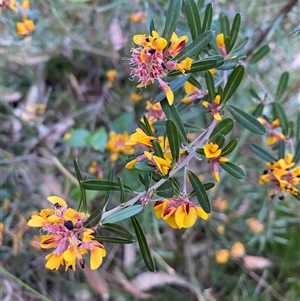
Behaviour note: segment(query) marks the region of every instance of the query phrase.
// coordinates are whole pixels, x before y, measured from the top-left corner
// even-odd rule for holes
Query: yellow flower
[[[194,225],[196,221],[198,216],[206,221],[208,218],[208,214],[199,206],[197,206],[192,203],[186,198],[174,198],[172,199],[165,199],[161,201],[156,202],[154,206],[155,215],[158,219],[162,219],[166,221],[168,225],[175,229],[188,228]]]
[[[132,13],[129,18],[131,22],[138,22],[145,23],[146,21],[146,12],[142,11],[140,11],[138,12]]]
[[[269,168],[274,169],[280,169],[287,170],[292,168],[295,164],[296,163],[292,161],[293,159],[293,155],[291,153],[287,153],[285,156],[285,159],[282,158],[277,161],[273,163],[271,163],[267,162],[266,164]]]
[[[178,38],[178,37],[173,31],[173,33],[170,40],[171,44],[171,45],[168,49],[168,55],[171,55],[172,57],[176,57],[183,49],[184,48],[187,41],[188,41],[188,37],[185,35]]]
[[[249,218],[251,219],[248,219],[247,223],[250,230],[256,234],[257,234],[261,233],[264,229],[264,225],[261,222],[254,218]]]
[[[130,144],[127,144],[128,138],[129,140],[129,135],[126,133],[121,134],[117,134],[113,131],[112,130],[109,134],[109,139],[106,146],[107,150],[111,152],[111,154],[110,158],[112,161],[116,161],[120,152],[126,155],[130,155],[134,153],[134,150]]]
[[[102,258],[106,256],[106,252],[103,245],[93,238],[94,229],[85,228],[83,223],[87,220],[88,216],[82,212],[79,212],[74,209],[68,207],[67,203],[61,198],[57,196],[51,196],[47,198],[53,205],[53,207],[41,210],[39,215],[34,214],[28,222],[28,226],[33,227],[41,227],[46,234],[41,236],[39,244],[42,249],[55,249],[52,253],[48,254],[45,259],[47,260],[45,267],[52,270],[57,270],[61,265],[65,265],[65,269],[72,268],[75,272],[76,266],[76,261],[78,260],[81,267],[85,267],[85,261],[82,255],[88,253],[90,250],[90,265],[91,269],[96,269],[102,264]]]
[[[134,103],[138,103],[142,100],[142,96],[141,95],[134,92],[130,93],[129,97],[130,101]]]
[[[238,259],[244,256],[245,254],[245,250],[244,246],[241,242],[237,242],[235,243],[234,243],[231,249],[230,254],[233,259]]]
[[[206,158],[211,159],[209,158],[214,158],[219,157],[222,151],[222,149],[220,149],[218,145],[212,142],[210,142],[204,146],[204,151]]]
[[[180,71],[181,73],[185,74],[185,70],[190,70],[192,65],[193,60],[191,58],[187,58],[185,59],[179,63],[176,63],[176,69]]]
[[[218,230],[216,231],[220,234],[224,234],[225,230],[225,229],[224,225],[219,225],[216,230]]]
[[[198,88],[188,81],[186,81],[184,87],[185,93],[186,91],[186,96],[180,101],[184,103],[189,103],[195,100],[196,99],[204,97],[206,94],[207,96],[207,90],[202,90],[198,89]]]
[[[222,118],[219,112],[220,108],[219,108],[221,97],[220,99],[220,95],[216,95],[215,99],[214,99],[212,104],[206,101],[203,101],[202,105],[210,111],[214,118],[215,119],[219,121],[223,119]]]
[[[162,158],[155,155],[153,155],[149,152],[148,151],[144,151],[144,154],[149,161],[155,166],[156,166],[162,175],[166,175],[168,174],[171,167],[172,161],[171,159],[167,158]]]
[[[23,36],[28,36],[34,30],[35,26],[33,22],[34,21],[27,19],[29,20],[25,20],[22,22],[16,22],[16,31],[18,35]]]
[[[128,141],[124,144],[128,146],[138,145],[142,145],[150,147],[152,146],[152,141],[156,139],[154,136],[148,136],[142,129],[138,128],[137,128],[135,133],[131,134]]]
[[[222,33],[221,33],[217,35],[216,38],[216,43],[218,48],[221,48],[225,46],[224,38],[224,34]]]
[[[106,74],[108,80],[108,84],[107,82],[108,87],[112,87],[116,77],[117,77],[118,72],[116,70],[112,69],[111,69],[107,71]]]
[[[229,260],[230,254],[229,250],[225,249],[222,249],[215,252],[215,259],[217,263],[222,264],[226,264]]]

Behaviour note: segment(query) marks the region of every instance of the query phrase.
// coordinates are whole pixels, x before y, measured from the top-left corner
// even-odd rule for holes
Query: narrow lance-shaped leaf
[[[219,164],[224,170],[233,176],[239,179],[243,179],[245,176],[245,171],[243,169],[236,165],[230,162],[226,162],[226,163]]]
[[[132,222],[136,235],[141,252],[143,258],[146,266],[150,272],[151,271],[154,272],[155,270],[155,266],[147,241],[143,231],[136,217],[134,216],[131,217]]]
[[[249,64],[253,64],[257,62],[261,59],[266,55],[269,53],[270,49],[268,45],[264,45],[262,46],[254,52],[254,53],[249,61]]]
[[[148,120],[146,116],[143,116],[143,120],[146,128],[146,132],[145,133],[149,136],[153,136],[153,132],[150,125]]]
[[[282,133],[285,135],[287,135],[288,131],[288,121],[285,112],[280,103],[276,102],[274,102],[273,105],[273,110],[275,117],[279,119],[281,128],[282,128]]]
[[[233,58],[226,60],[225,60],[223,64],[217,67],[218,70],[228,70],[236,68],[236,67],[238,64],[240,60],[240,59],[236,57],[237,58]]]
[[[275,96],[275,101],[279,101],[281,97],[287,88],[289,78],[289,74],[288,72],[284,72],[281,76],[278,84]]]
[[[210,143],[211,142],[214,142],[215,140],[220,134],[225,136],[233,129],[234,125],[234,120],[230,118],[226,118],[219,122],[212,132],[209,138]]]
[[[228,108],[229,111],[238,122],[250,131],[256,134],[262,135],[266,133],[266,130],[264,126],[255,118],[251,115],[236,107],[229,105]]]
[[[209,72],[205,72],[205,80],[207,88],[209,95],[210,96],[212,101],[213,101],[216,95],[215,94],[215,86],[212,74]]]
[[[101,242],[115,243],[118,244],[131,244],[136,240],[132,239],[129,239],[120,237],[104,236],[98,236],[94,237],[94,240]]]
[[[162,149],[158,141],[156,140],[155,139],[152,143],[153,150],[155,155],[161,158],[164,158],[164,154]]]
[[[195,40],[201,33],[201,23],[199,11],[197,5],[194,0],[186,0],[184,4],[185,8],[185,11],[189,28],[191,33],[192,39]]]
[[[96,210],[92,212],[92,213],[86,221],[85,220],[84,227],[89,228],[91,228],[95,226],[100,222],[102,215],[102,211],[98,209],[96,209]]]
[[[171,153],[172,153],[172,158],[176,164],[177,160],[178,162],[180,148],[179,139],[176,125],[175,124],[172,120],[167,120],[166,125],[166,133],[169,141]]]
[[[150,27],[149,25],[150,29],[150,35],[151,35],[153,30],[156,31],[155,24],[155,22],[153,18],[150,23]]]
[[[162,108],[164,112],[168,119],[172,120],[177,126],[178,133],[179,135],[180,141],[186,144],[188,141],[185,129],[183,123],[179,114],[175,106],[174,105],[170,106],[169,105],[167,101],[168,100],[163,100],[161,103]]]
[[[168,41],[169,41],[172,35],[176,28],[178,20],[181,10],[182,4],[182,0],[171,0],[170,3],[166,18],[165,25],[163,32],[162,37]]]
[[[240,65],[236,67],[235,68],[230,75],[227,82],[223,92],[223,99],[221,99],[221,102],[224,103],[228,101],[237,89],[240,84],[242,80],[244,75],[245,69],[242,65]]]
[[[299,161],[300,159],[300,140],[298,140],[296,146],[295,152],[294,154],[293,161],[296,165]]]
[[[224,146],[225,140],[225,136],[221,134],[222,135],[219,135],[216,139],[215,143],[220,147],[218,148],[222,148],[223,144]]]
[[[220,20],[221,33],[223,33],[225,38],[226,37],[229,36],[230,27],[229,20],[226,14],[222,13],[219,22]]]
[[[83,212],[87,212],[87,201],[86,192],[82,185],[83,177],[82,179],[82,174],[79,165],[78,160],[76,157],[74,160],[74,166],[76,174],[80,189],[81,195],[80,204],[79,202],[78,210],[82,210]]]
[[[228,54],[231,51],[234,46],[237,39],[240,27],[241,19],[241,15],[238,13],[237,13],[234,18],[230,32],[229,37],[230,35],[230,46],[228,50]]]
[[[203,33],[190,44],[184,48],[184,50],[179,53],[176,57],[176,60],[181,61],[187,57],[192,57],[199,52],[212,41],[213,37],[213,32],[211,31],[207,31]]]
[[[269,153],[269,152],[260,146],[254,143],[251,143],[250,146],[250,150],[255,154],[262,159],[267,162],[275,162],[276,160],[276,158],[270,154]]]
[[[122,226],[117,224],[106,223],[106,224],[101,225],[101,228],[103,228],[121,237],[126,239],[133,240],[133,235],[132,233]]]
[[[123,182],[121,177],[117,177],[118,182],[120,186],[120,193],[121,191],[120,198],[120,203],[123,203],[125,198],[125,194],[124,189]]]
[[[285,143],[284,141],[280,141],[277,146],[278,146],[278,158],[280,159],[285,157]]]
[[[237,139],[231,139],[233,140],[229,141],[229,143],[222,149],[221,156],[226,156],[228,155],[236,148],[237,144]]]
[[[109,190],[106,192],[104,205],[103,207],[103,211],[105,211],[109,201],[112,191],[110,190]],[[112,168],[109,173],[108,175],[108,179],[109,181],[113,181],[114,179],[115,168]]]
[[[197,176],[192,171],[188,171],[188,175],[189,179],[199,203],[203,209],[206,213],[210,213],[211,211],[211,205],[209,199],[207,195],[206,190],[201,182]]]
[[[300,139],[300,111],[297,115],[296,126],[296,141],[299,141]]]
[[[173,196],[174,194],[174,189],[173,185],[171,181],[167,181],[161,185],[155,192],[157,195],[162,197],[169,198]]]
[[[206,8],[205,10],[203,22],[201,30],[201,32],[205,32],[205,31],[210,29],[212,21],[213,13],[212,5],[213,4],[209,3]]]
[[[86,180],[82,182],[83,188],[85,188],[87,190],[106,191],[120,191],[121,189],[119,183],[111,181],[105,180],[94,179],[90,180]],[[134,191],[133,190],[132,188],[127,185],[123,185],[125,191],[130,192]]]
[[[211,189],[215,186],[215,183],[211,182],[206,182],[208,183],[203,183],[203,186],[205,189],[207,191]],[[188,196],[191,198],[191,197],[195,196],[195,192],[193,189],[189,194]]]
[[[137,214],[143,210],[144,206],[142,205],[132,205],[134,206],[126,207],[110,215],[107,218],[104,214],[103,217],[103,221],[102,219],[101,224],[109,223],[113,223],[113,224],[128,218],[132,216]]]

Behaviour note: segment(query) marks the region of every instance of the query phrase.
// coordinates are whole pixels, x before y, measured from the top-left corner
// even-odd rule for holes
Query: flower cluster
[[[245,249],[244,245],[241,242],[237,242],[233,244],[230,251],[226,249],[221,249],[216,251],[215,254],[215,259],[217,263],[221,264],[225,264],[229,261],[230,257],[235,260],[243,258],[245,255]]]
[[[103,257],[107,256],[103,245],[94,239],[94,229],[86,228],[85,229],[84,224],[87,219],[87,215],[68,207],[66,202],[62,198],[55,196],[51,196],[47,199],[53,204],[53,208],[42,209],[38,214],[34,214],[28,222],[28,226],[33,227],[41,227],[47,234],[40,236],[40,248],[47,249],[55,248],[54,251],[45,257],[47,261],[46,268],[53,270],[57,270],[61,265],[65,265],[65,269],[72,268],[75,272],[77,259],[83,269],[85,265],[85,260],[82,255],[90,252],[90,265],[91,269],[96,269],[101,265]]]
[[[276,130],[276,128],[280,127],[280,123],[279,119],[276,119],[273,121],[271,123],[264,119],[260,117],[259,116],[258,121],[261,123],[268,129],[269,133],[269,137],[266,144],[273,145],[281,141],[286,139],[285,135],[282,133]]]
[[[111,154],[110,158],[112,161],[116,161],[120,152],[126,155],[131,155],[134,153],[134,149],[129,145],[125,143],[129,140],[129,136],[127,133],[119,134],[118,134],[113,131],[112,130],[109,134],[109,139],[106,146],[107,150],[111,152]]]
[[[149,148],[143,152],[143,153],[127,163],[125,167],[128,169],[132,169],[136,163],[143,161],[147,161],[151,165],[155,167],[155,171],[160,174],[164,176],[168,175],[173,165],[172,156],[168,139],[161,136],[157,138],[154,136],[148,136],[141,128],[137,128],[135,133],[131,134],[129,140],[125,144],[130,146],[137,145]],[[159,156],[154,152],[153,145],[153,140],[158,142],[164,156]],[[184,151],[179,154],[183,155]]]
[[[170,227],[177,229],[186,228],[192,227],[195,223],[198,216],[204,220],[208,220],[208,214],[199,206],[195,205],[186,197],[179,196],[175,198],[169,199],[164,199],[155,203],[154,208],[155,214],[158,219],[162,219],[166,221]]]
[[[293,195],[297,195],[299,192],[295,186],[300,184],[300,166],[296,166],[294,169],[295,164],[292,160],[292,154],[288,153],[283,160],[282,158],[275,162],[267,162],[266,164],[270,169],[265,170],[263,175],[261,175],[259,180],[259,184],[263,185],[269,182],[273,183],[274,186],[269,193],[270,197],[274,197],[277,192],[281,193],[280,199],[284,199],[285,192],[287,192]]]
[[[185,74],[185,70],[190,70],[192,62],[192,58],[187,58],[180,62],[173,60],[183,49],[188,40],[187,36],[178,37],[174,32],[172,35],[170,41],[170,46],[166,49],[168,42],[155,31],[149,36],[144,35],[146,34],[134,35],[133,41],[136,46],[131,49],[132,56],[130,61],[131,67],[131,74],[133,78],[137,77],[140,84],[136,87],[144,87],[157,81],[160,87],[164,92],[170,105],[172,105],[174,98],[173,92],[167,83],[162,78],[167,75],[165,71],[178,70],[184,74]]]
[[[218,145],[212,142],[210,142],[204,146],[204,153],[207,159],[208,159],[208,163],[211,163],[211,168],[214,179],[218,184],[219,181],[219,173],[218,164],[228,162],[228,158],[222,157],[221,158],[222,149],[220,149]]]
[[[35,25],[33,21],[28,17],[30,9],[30,1],[28,0],[23,0],[22,3],[17,2],[14,0],[7,0],[3,1],[2,6],[7,7],[16,14],[18,14],[20,19],[21,20],[16,22],[16,33],[20,36],[24,36],[24,37],[28,36],[32,33],[35,28]]]

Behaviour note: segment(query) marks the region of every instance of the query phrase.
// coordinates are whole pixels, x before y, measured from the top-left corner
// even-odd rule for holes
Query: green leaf
[[[284,158],[285,158],[285,143],[284,141],[280,141],[278,144],[278,157],[279,159]]]
[[[240,60],[239,58],[230,58],[232,59],[225,60],[223,64],[217,67],[218,70],[227,70],[234,69],[238,64]]]
[[[156,31],[155,22],[153,18],[150,23],[150,24],[149,28],[150,26],[150,31],[149,35],[151,35],[153,30]]]
[[[169,180],[172,182],[175,194],[179,195],[177,194],[179,194],[181,190],[180,191],[180,187],[175,179],[171,177]]]
[[[205,79],[208,92],[209,96],[210,96],[212,101],[215,99],[216,95],[215,91],[215,87],[214,80],[212,74],[208,71],[209,72],[205,72]]]
[[[109,189],[106,193],[105,198],[103,209],[103,211],[105,211],[111,195],[112,191],[110,190]],[[112,168],[109,173],[108,175],[108,179],[109,181],[113,181],[114,179],[115,168]]]
[[[278,84],[275,96],[275,101],[279,101],[281,97],[287,88],[289,78],[289,74],[288,72],[284,72],[281,76]]]
[[[230,118],[226,118],[224,119],[218,123],[212,132],[209,138],[209,141],[212,142],[221,134],[225,136],[233,129],[234,125],[234,120]]]
[[[134,242],[136,240],[132,239],[128,239],[120,237],[104,236],[97,236],[93,238],[95,239],[94,240],[98,241],[102,243],[103,242],[111,243],[124,244],[130,244]]]
[[[300,201],[300,193],[299,192],[295,195],[291,195],[293,196],[298,200]]]
[[[172,153],[172,158],[176,164],[177,160],[178,162],[180,148],[179,139],[176,125],[175,124],[172,120],[167,120],[166,123],[166,133],[169,141],[171,153]]]
[[[197,5],[194,0],[186,0],[184,4],[186,16],[188,24],[191,34],[192,39],[195,40],[201,33],[201,23],[199,11]]]
[[[82,210],[83,212],[87,212],[87,199],[86,192],[82,185],[82,181],[83,181],[82,175],[78,161],[78,160],[76,157],[74,160],[74,166],[76,174],[80,189],[81,197],[78,208],[78,210]]]
[[[267,162],[275,162],[276,160],[276,158],[270,154],[269,153],[269,152],[265,150],[265,149],[258,145],[254,143],[251,143],[249,147],[252,152],[262,159]]]
[[[102,211],[98,209],[96,209],[96,210],[92,212],[92,213],[86,221],[85,220],[84,227],[89,228],[91,228],[99,224],[100,221],[102,216]]]
[[[201,30],[201,32],[205,32],[205,31],[210,29],[212,21],[213,13],[212,5],[213,4],[209,3],[206,8],[205,10],[203,22]]]
[[[212,55],[214,56],[210,56],[210,57],[206,59],[209,60],[207,59],[212,60],[216,60],[217,62],[216,66],[214,67],[217,68],[222,65],[224,64],[224,57],[221,55]]]
[[[95,132],[90,135],[86,138],[86,142],[94,148],[100,151],[104,151],[105,150],[108,138],[107,132],[106,132],[105,128],[100,128]]]
[[[167,13],[164,30],[163,31],[162,37],[168,41],[169,41],[172,35],[176,28],[179,17],[181,10],[182,4],[182,0],[170,0],[170,5]]]
[[[294,152],[293,163],[294,161],[296,165],[299,161],[300,159],[300,140],[298,140],[296,145],[295,154]]]
[[[250,131],[256,134],[262,135],[266,133],[266,130],[264,126],[255,118],[251,115],[236,107],[229,105],[228,108],[229,111],[238,122]]]
[[[67,140],[65,140],[65,143],[73,147],[86,147],[87,145],[86,139],[89,137],[90,133],[88,130],[84,129],[76,129],[71,132],[71,138]]]
[[[199,112],[201,114],[208,113],[209,111],[208,109],[201,105],[196,107],[191,107],[190,111],[193,112]]]
[[[249,61],[249,64],[253,64],[257,62],[263,58],[263,57],[269,53],[270,49],[268,45],[264,45],[262,46],[256,50]]]
[[[162,149],[158,141],[156,140],[155,139],[152,143],[153,148],[154,152],[155,155],[161,158],[164,158],[164,154]]]
[[[235,44],[237,39],[240,27],[241,19],[241,15],[238,13],[237,13],[234,18],[231,29],[229,34],[230,38],[230,46],[227,50],[228,54],[231,51]]]
[[[94,179],[89,179],[91,180],[86,180],[82,182],[83,188],[87,189],[88,190],[107,191],[120,191],[121,189],[120,184],[116,182],[106,180]],[[127,192],[131,192],[133,191],[132,188],[126,185],[124,185],[124,190]]]
[[[186,132],[191,133],[200,132],[204,130],[200,127],[196,125],[188,123],[183,123],[185,128]]]
[[[203,186],[205,189],[207,191],[211,189],[215,186],[215,183],[211,182],[206,182],[208,183],[204,183]],[[189,196],[190,198],[194,196],[195,196],[195,192],[193,189],[190,194],[189,192]]]
[[[169,181],[164,182],[155,192],[158,196],[169,198],[173,196],[174,194],[174,188],[172,182],[168,180]]]
[[[263,112],[264,106],[264,105],[265,104],[261,103],[257,105],[254,110],[251,114],[252,115],[257,118],[261,116]]]
[[[131,217],[132,222],[136,235],[141,252],[143,258],[146,266],[150,272],[151,271],[154,272],[155,270],[155,265],[148,245],[147,240],[141,227],[136,217],[134,216]]]
[[[225,136],[223,135],[219,135],[216,139],[215,143],[216,141],[216,144],[220,147],[218,148],[222,148],[222,147],[224,144],[225,140]]]
[[[125,198],[125,194],[124,189],[122,178],[118,177],[117,178],[120,188],[121,195],[120,196],[120,203],[123,203]]]
[[[276,102],[274,102],[273,105],[273,110],[275,117],[279,119],[281,128],[282,128],[282,133],[285,135],[287,135],[288,131],[288,121],[285,112],[280,103]]]
[[[184,48],[184,50],[179,53],[176,57],[176,60],[180,62],[181,61],[187,57],[191,57],[191,58],[196,54],[198,53],[206,46],[212,41],[213,37],[213,32],[211,31],[207,31],[203,33],[198,37],[190,44]]]
[[[125,207],[125,208],[118,211],[105,218],[101,221],[101,224],[111,223],[113,224],[137,214],[142,211],[144,206],[142,205],[132,205],[134,206]]]
[[[176,124],[179,136],[180,141],[184,143],[184,144],[188,143],[188,141],[185,129],[183,123],[179,114],[174,104],[171,106],[170,107],[166,99],[165,98],[162,102],[161,100],[161,106],[167,118],[171,120]]]
[[[229,141],[229,143],[222,149],[221,156],[227,156],[229,154],[236,148],[238,139],[231,139],[233,140]]]
[[[223,92],[223,99],[221,99],[221,102],[224,103],[228,101],[237,89],[240,84],[242,80],[244,75],[245,69],[242,65],[240,65],[236,67],[235,68],[230,75],[227,82]]]
[[[125,228],[123,226],[116,224],[111,223],[107,223],[102,225],[101,224],[101,228],[103,228],[119,236],[120,237],[130,240],[133,240],[133,234]]]
[[[229,36],[230,27],[229,20],[226,14],[222,13],[221,12],[219,20],[220,22],[221,33],[223,33],[225,38],[226,37]]]
[[[243,179],[245,176],[245,171],[241,168],[234,164],[230,162],[225,162],[227,163],[223,163],[219,164],[224,170],[233,176],[239,179]]]
[[[184,86],[185,83],[188,79],[190,75],[190,74],[186,76],[182,76],[175,80],[170,83],[170,87],[173,92],[175,92]],[[152,101],[153,105],[154,104],[161,101],[166,98],[165,94],[164,92],[160,92]]]
[[[143,116],[143,119],[146,131],[144,132],[149,136],[153,136],[153,132],[148,120],[146,116]]]
[[[197,176],[192,171],[188,171],[188,175],[189,179],[199,203],[203,209],[206,213],[210,213],[211,211],[211,205],[207,195],[206,190],[201,182]]]

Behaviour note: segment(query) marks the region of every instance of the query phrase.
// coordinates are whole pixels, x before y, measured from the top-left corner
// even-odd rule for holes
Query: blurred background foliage
[[[145,232],[157,266],[157,273],[147,272],[136,244],[126,245],[105,244],[108,255],[99,270],[49,271],[44,268],[45,252],[36,247],[33,236],[37,231],[28,229],[27,221],[32,213],[47,205],[46,197],[53,194],[62,196],[74,207],[80,198],[73,165],[74,158],[78,157],[81,168],[88,178],[106,178],[111,167],[116,166],[116,173],[138,190],[137,171],[124,170],[125,156],[121,154],[115,162],[106,147],[110,131],[132,133],[145,110],[145,101],[156,95],[155,87],[149,87],[141,95],[130,78],[129,60],[132,35],[149,32],[147,24],[154,18],[158,31],[163,26],[169,1],[165,0],[124,1],[82,0],[31,1],[29,17],[34,21],[35,29],[30,37],[20,38],[15,31],[16,16],[4,7],[1,16],[1,125],[0,129],[1,141],[0,163],[1,183],[1,244],[2,274],[1,291],[5,300],[42,300],[37,292],[52,300],[246,300],[299,300],[300,292],[300,251],[299,201],[289,196],[283,201],[268,198],[268,188],[258,185],[258,177],[265,168],[264,163],[248,150],[251,142],[267,147],[265,137],[256,136],[238,126],[231,138],[239,137],[239,146],[230,157],[246,169],[247,177],[241,181],[221,173],[222,182],[209,193],[214,212],[211,219],[187,230],[174,231],[157,219],[149,205],[138,216]],[[214,1],[214,21],[224,11],[231,21],[238,11],[242,15],[241,30],[238,40],[249,39],[245,46],[247,57],[247,75],[232,101],[250,113],[256,108],[258,101],[269,102],[268,96],[273,97],[281,74],[286,71],[290,72],[288,87],[281,102],[289,119],[295,121],[299,103],[299,35],[288,36],[300,22],[296,1]],[[220,250],[231,250],[235,242],[242,242],[248,257],[244,262],[227,258]],[[89,191],[88,196],[91,212],[103,199],[103,193]],[[255,64],[253,59],[256,49],[268,44],[269,52]],[[177,29],[179,33],[187,33],[186,21],[182,18]],[[204,179],[209,173],[202,169],[198,174]],[[198,0],[203,12],[207,2]],[[117,199],[110,206],[119,204]],[[130,228],[124,220],[123,225]]]

